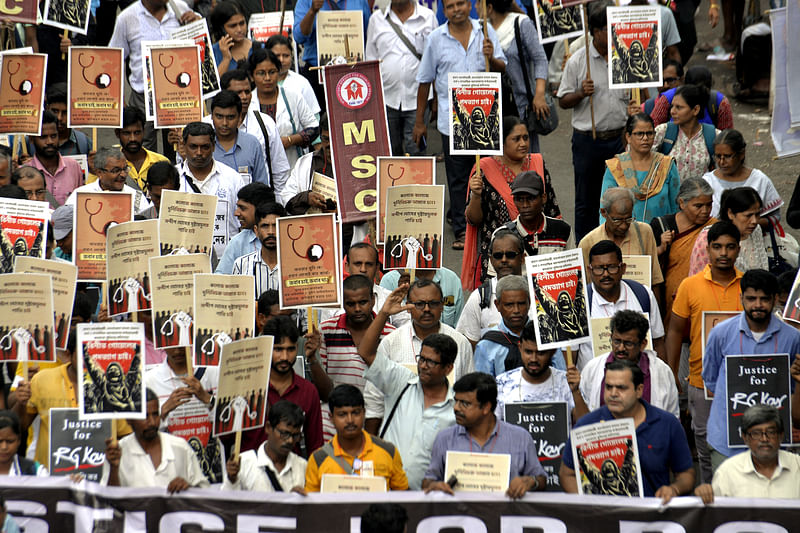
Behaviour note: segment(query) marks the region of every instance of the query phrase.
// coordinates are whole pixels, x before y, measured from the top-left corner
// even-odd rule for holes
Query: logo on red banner
[[[368,79],[362,73],[353,73],[343,76],[339,81],[336,88],[336,94],[338,99],[341,104],[351,109],[357,109],[362,107],[369,101],[372,92],[372,88]]]

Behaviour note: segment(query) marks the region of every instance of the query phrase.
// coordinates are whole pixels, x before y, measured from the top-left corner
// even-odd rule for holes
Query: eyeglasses
[[[760,439],[765,436],[771,439],[779,435],[779,431],[775,428],[771,428],[766,430],[751,430],[747,433],[751,439]]]
[[[253,72],[253,76],[256,77],[263,78],[268,76],[272,76],[277,75],[279,71],[275,69],[273,69],[268,71],[262,70],[260,70]]]
[[[630,341],[626,341],[621,339],[615,338],[611,338],[611,342],[612,346],[622,346],[626,349],[630,349],[634,348],[637,344],[636,342]]]
[[[298,440],[303,436],[302,432],[296,432],[284,431],[276,428],[275,432],[276,431],[280,439],[285,440],[289,440],[294,441]]]
[[[432,300],[430,301],[426,301],[408,302],[413,305],[416,309],[421,311],[425,309],[426,305],[432,309],[436,309],[442,306],[443,301],[439,300]]]
[[[30,199],[30,198],[39,197],[43,197],[47,194],[47,189],[40,189],[38,190],[25,190],[26,197]]]
[[[619,272],[621,265],[617,264],[618,265],[606,265],[590,266],[591,270],[594,275],[598,276],[602,275],[605,270],[610,274],[615,274]]]
[[[420,364],[432,367],[445,366],[441,361],[435,361],[431,359],[427,358],[420,354],[415,356],[416,361]]]
[[[130,169],[126,166],[127,167],[116,167],[111,169],[107,169],[103,168],[97,169],[113,175],[118,175],[123,173],[127,174],[129,170]]]
[[[714,157],[717,161],[732,160],[738,155],[740,155],[738,153],[728,154],[714,153]]]
[[[496,260],[501,260],[505,257],[511,260],[515,259],[517,256],[522,255],[518,252],[514,251],[502,251],[498,252],[493,252],[490,256]]]
[[[635,219],[634,217],[622,218],[618,218],[610,217],[609,219],[612,224],[615,225],[620,225],[624,223],[631,224]]]
[[[641,140],[647,137],[648,138],[652,138],[655,136],[655,132],[656,131],[653,130],[649,131],[635,131],[630,133],[630,135],[640,140]]]

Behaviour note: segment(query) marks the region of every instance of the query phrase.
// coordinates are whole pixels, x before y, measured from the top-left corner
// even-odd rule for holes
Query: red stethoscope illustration
[[[80,53],[78,56],[78,63],[82,70],[82,77],[89,85],[93,85],[100,89],[107,89],[111,84],[112,80],[110,74],[106,73],[102,73],[97,76],[94,81],[89,79],[86,74],[86,70],[92,66],[96,57],[92,55],[90,61],[87,66],[83,64],[83,58],[84,54]]]
[[[287,226],[287,235],[292,242],[292,249],[295,254],[302,259],[305,259],[311,262],[315,262],[321,260],[324,253],[324,248],[319,244],[312,244],[306,251],[305,255],[301,255],[296,248],[296,242],[302,238],[304,233],[305,227],[300,225],[300,234],[294,238],[291,234],[292,223]]]
[[[109,221],[99,230],[96,228],[93,222],[93,218],[101,212],[103,208],[103,201],[98,201],[99,206],[95,212],[90,211],[88,205],[91,198],[85,198],[84,208],[85,212],[89,215],[89,220],[88,220],[90,228],[98,234],[106,236],[109,229],[114,226],[120,224],[116,221]]]
[[[391,163],[387,165],[387,175],[391,181],[391,186],[395,186],[396,181],[400,180],[403,176],[405,171],[405,167],[401,167],[401,170],[399,176],[395,177],[392,176],[391,173],[392,166],[395,164]]]
[[[191,75],[187,72],[182,72],[176,77],[174,81],[171,79],[167,72],[168,69],[171,68],[174,62],[174,56],[170,56],[170,61],[168,65],[163,64],[163,57],[167,54],[160,54],[158,57],[158,61],[163,70],[164,78],[170,83],[178,87],[183,88],[188,87],[191,82]]]
[[[19,71],[21,69],[22,63],[16,62],[12,62],[11,60],[7,60],[6,70],[9,75],[9,84],[14,91],[23,96],[30,94],[33,89],[33,83],[30,79],[25,79],[20,83],[17,86],[12,79]],[[11,71],[12,63],[16,65],[16,70]]]

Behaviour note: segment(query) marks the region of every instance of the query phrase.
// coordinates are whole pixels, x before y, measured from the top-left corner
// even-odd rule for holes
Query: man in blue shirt
[[[484,334],[474,350],[474,363],[476,371],[488,373],[495,377],[507,371],[518,367],[522,364],[517,346],[520,341],[520,335],[528,320],[528,315],[530,308],[530,297],[527,280],[523,276],[515,275],[502,277],[497,283],[495,305],[503,320]]]
[[[794,360],[791,369],[793,393],[791,399],[794,424],[800,423],[800,387],[796,387],[794,381],[800,381],[800,336],[799,332],[772,314],[779,288],[777,277],[761,268],[745,272],[741,279],[741,301],[744,312],[718,324],[710,331],[703,360],[702,376],[706,387],[713,398],[707,426],[707,441],[710,447],[712,469],[715,473],[720,464],[727,458],[747,450],[747,448],[730,448],[727,444],[727,391],[725,359],[726,355],[753,354],[775,354],[788,353]]]
[[[244,132],[240,132],[238,128],[241,119],[242,109],[242,103],[240,97],[232,91],[224,90],[216,94],[211,100],[211,118],[216,134],[214,158],[232,168],[241,175],[245,183],[256,182],[269,184],[265,163],[264,153],[259,142],[254,136]]]
[[[261,251],[261,242],[254,231],[256,220],[256,207],[261,204],[275,201],[274,193],[268,186],[262,183],[251,183],[238,190],[235,214],[240,223],[241,231],[230,240],[215,270],[216,274],[232,274],[233,264],[237,258],[253,252]]]

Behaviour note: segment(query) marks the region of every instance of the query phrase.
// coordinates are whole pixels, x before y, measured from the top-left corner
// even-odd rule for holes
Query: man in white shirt
[[[297,492],[304,495],[305,474],[307,461],[291,451],[303,435],[302,430],[305,416],[302,409],[291,401],[281,400],[270,406],[266,426],[267,440],[255,450],[244,451],[238,458],[232,457],[227,461],[226,470],[227,474],[222,486],[222,490],[236,490],[270,492]]]
[[[425,45],[426,38],[438,25],[432,10],[411,0],[392,0],[390,5],[383,11],[377,10],[370,17],[366,41],[365,56],[367,60],[381,60],[381,71],[392,152],[393,156],[401,156],[405,153],[412,155],[420,155],[423,151],[413,142],[412,133],[416,115],[418,82],[415,77]]]
[[[278,290],[280,284],[278,266],[277,237],[277,218],[287,215],[282,205],[275,202],[269,202],[258,205],[256,210],[254,230],[257,237],[261,242],[261,246],[259,250],[251,252],[236,259],[233,265],[231,274],[253,276],[255,284],[256,298],[260,297],[265,291],[271,289]]]

